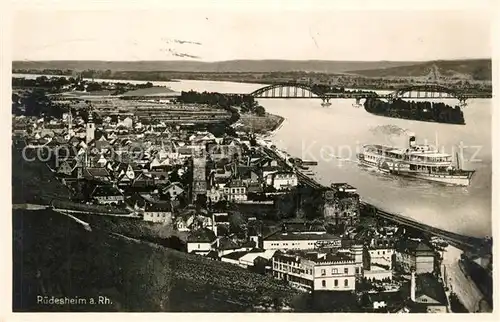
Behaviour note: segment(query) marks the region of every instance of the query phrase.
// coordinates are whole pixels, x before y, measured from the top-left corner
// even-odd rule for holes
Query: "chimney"
[[[412,269],[411,273],[410,296],[411,301],[415,302],[416,285],[415,276],[415,271]]]
[[[415,146],[416,144],[416,139],[414,135],[411,135],[409,138],[409,146],[410,148]]]

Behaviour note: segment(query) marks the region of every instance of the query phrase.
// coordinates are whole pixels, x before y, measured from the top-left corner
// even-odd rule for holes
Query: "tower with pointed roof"
[[[95,125],[93,122],[93,117],[92,115],[93,111],[91,107],[89,110],[89,112],[88,121],[86,125],[86,142],[87,144],[93,140],[94,140],[95,136]]]

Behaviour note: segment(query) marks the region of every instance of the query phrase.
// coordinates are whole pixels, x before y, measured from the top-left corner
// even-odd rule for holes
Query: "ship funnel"
[[[416,140],[415,135],[411,134],[410,136],[409,134],[409,147],[414,147],[416,144]]]

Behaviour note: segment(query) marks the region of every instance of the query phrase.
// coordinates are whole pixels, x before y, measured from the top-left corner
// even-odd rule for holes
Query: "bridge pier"
[[[330,98],[326,97],[322,97],[322,103],[321,105],[325,107],[325,106],[329,106],[331,105],[330,100]]]
[[[361,98],[362,97],[356,97],[355,100],[356,101],[354,105],[353,103],[353,107],[359,108],[360,106],[361,108],[361,102],[360,104]]]

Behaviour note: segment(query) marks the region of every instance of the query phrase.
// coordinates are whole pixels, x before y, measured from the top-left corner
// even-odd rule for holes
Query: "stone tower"
[[[193,156],[193,178],[192,193],[192,197],[193,201],[197,200],[199,195],[206,195],[207,191],[206,174],[206,161],[205,156],[202,151],[196,151]]]

